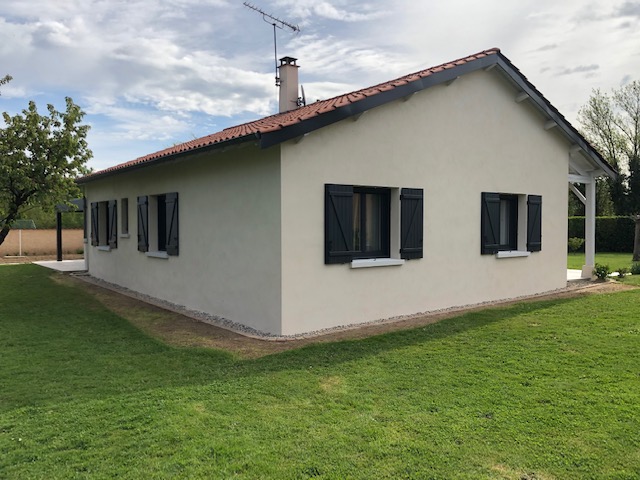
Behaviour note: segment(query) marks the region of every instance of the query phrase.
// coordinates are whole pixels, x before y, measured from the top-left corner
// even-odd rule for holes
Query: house
[[[287,336],[458,306],[532,295],[566,286],[568,185],[586,183],[587,223],[595,219],[595,176],[616,174],[609,165],[498,49],[491,49],[365,89],[298,107],[297,62],[289,56],[281,60],[281,113],[237,126],[88,175],[77,181],[85,188],[92,244],[85,250],[89,273],[95,277],[162,300],[216,316],[268,335]],[[593,238],[587,238],[587,252],[593,249]]]

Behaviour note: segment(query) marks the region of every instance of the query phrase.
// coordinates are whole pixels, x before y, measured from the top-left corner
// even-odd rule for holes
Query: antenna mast
[[[276,28],[281,29],[290,28],[293,32],[298,33],[301,31],[298,25],[294,25],[269,14],[265,12],[256,6],[250,3],[245,1],[243,5],[257,12],[262,15],[263,21],[272,25],[273,26],[274,48],[275,81],[275,86],[280,86],[280,79],[278,75],[278,68]]]

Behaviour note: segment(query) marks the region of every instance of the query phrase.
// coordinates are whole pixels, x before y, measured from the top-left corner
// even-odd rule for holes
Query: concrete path
[[[52,261],[37,261],[33,262],[33,263],[44,267],[63,272],[70,272],[85,271],[86,269],[85,262],[84,258],[79,260],[74,260]]]
[[[569,281],[576,280],[580,280],[582,277],[582,270],[568,269],[567,272],[567,280]]]

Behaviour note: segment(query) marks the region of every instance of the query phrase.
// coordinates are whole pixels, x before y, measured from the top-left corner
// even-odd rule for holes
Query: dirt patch
[[[310,344],[364,338],[394,331],[414,328],[430,324],[465,313],[498,306],[506,306],[525,301],[534,301],[572,298],[589,295],[614,292],[638,288],[613,281],[605,282],[577,282],[562,290],[550,294],[521,299],[410,317],[403,319],[358,326],[308,338],[280,340],[269,340],[249,337],[178,314],[65,274],[56,274],[51,278],[62,284],[75,286],[90,294],[107,308],[128,321],[147,334],[173,346],[214,348],[225,350],[244,358],[255,358],[301,347]]]

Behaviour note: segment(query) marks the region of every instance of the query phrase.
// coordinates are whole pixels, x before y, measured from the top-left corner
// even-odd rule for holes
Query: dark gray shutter
[[[527,202],[527,250],[532,252],[537,251],[541,251],[541,221],[542,201],[542,197],[538,195],[529,195]]]
[[[82,197],[83,207],[83,237],[86,242],[87,239],[87,221],[88,213],[86,197]]]
[[[401,191],[401,237],[400,254],[402,259],[415,259],[423,257],[423,189],[417,189],[403,188]]]
[[[108,244],[110,248],[117,248],[117,200],[110,200],[108,204]]]
[[[483,192],[482,194],[481,217],[481,254],[487,254],[495,253],[499,250],[500,242],[500,194]]]
[[[179,234],[178,211],[178,193],[176,192],[165,194],[166,216],[166,251],[168,255],[179,255]]]
[[[91,205],[91,245],[95,246],[98,245],[99,235],[98,227],[99,225],[98,217],[99,213],[98,204],[97,202],[92,202]]]
[[[343,185],[325,184],[325,264],[350,263],[354,255],[353,244],[353,186]]]
[[[142,252],[146,252],[149,250],[148,229],[148,196],[141,196],[137,198],[137,207],[138,229],[138,250]]]

